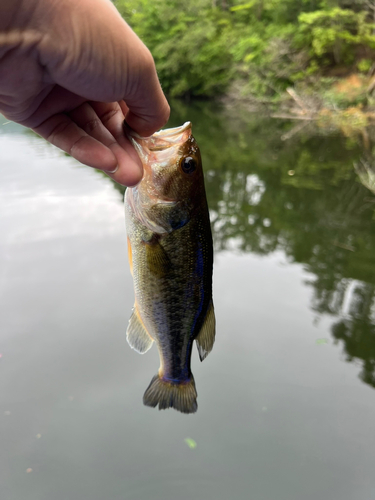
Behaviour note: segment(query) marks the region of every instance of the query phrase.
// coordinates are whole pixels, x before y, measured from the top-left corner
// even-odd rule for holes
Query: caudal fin
[[[159,410],[170,408],[173,408],[183,413],[195,413],[197,410],[197,395],[193,375],[188,381],[175,384],[165,381],[157,375],[154,376],[143,397],[143,401],[146,406],[155,407],[159,404]]]

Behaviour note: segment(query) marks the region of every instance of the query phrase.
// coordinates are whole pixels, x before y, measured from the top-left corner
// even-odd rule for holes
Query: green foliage
[[[368,72],[375,54],[375,27],[372,23],[373,13],[366,0],[115,0],[116,5],[124,17],[149,48],[154,56],[159,76],[165,92],[171,96],[198,96],[209,97],[225,93],[236,83],[243,93],[276,101],[287,87],[338,68],[356,68],[361,72]]]
[[[329,315],[333,319],[332,336],[343,345],[348,358],[362,364],[361,379],[375,387],[375,329],[373,317],[375,296],[375,256],[374,205],[375,182],[364,182],[357,168],[361,164],[375,180],[375,138],[369,130],[371,140],[368,151],[363,146],[362,134],[349,141],[343,136],[332,131],[322,135],[309,125],[286,139],[286,134],[292,130],[295,124],[247,113],[242,116],[241,109],[220,109],[216,103],[197,101],[187,104],[180,100],[172,102],[171,126],[178,126],[188,119],[192,120],[194,133],[202,152],[208,203],[210,209],[215,249],[216,253],[226,250],[265,255],[276,251],[285,255],[289,262],[300,263],[305,272],[306,282],[311,288],[311,308],[315,314]],[[319,338],[315,343],[323,344],[326,338]]]
[[[149,48],[154,56],[160,79],[166,92],[173,96],[211,96],[223,93],[233,74],[229,46],[231,41],[227,31],[231,21],[226,14],[212,8],[212,1],[198,0],[187,2],[180,0],[140,0],[136,2],[132,0],[122,0],[116,3],[120,11]]]
[[[347,78],[338,80],[326,88],[321,90],[321,95],[325,105],[325,107],[339,109],[344,109],[349,107],[365,105],[367,102],[368,96],[367,91],[368,83],[367,78],[361,75],[352,75]]]
[[[301,47],[308,48],[310,56],[324,65],[341,64],[351,64],[355,58],[357,48],[363,44],[371,48],[375,48],[375,36],[371,34],[374,27],[375,26],[366,21],[367,15],[365,11],[357,12],[347,9],[343,9],[336,7],[336,8],[308,13],[302,13],[299,17],[299,28],[296,38],[296,43]]]
[[[357,67],[359,71],[363,73],[367,73],[370,69],[373,63],[372,62],[370,59],[363,58],[357,63]]]

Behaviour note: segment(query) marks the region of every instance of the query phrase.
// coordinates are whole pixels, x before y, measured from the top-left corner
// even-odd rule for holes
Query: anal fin
[[[209,305],[205,319],[201,329],[196,339],[197,346],[201,362],[203,361],[212,349],[215,339],[215,318],[214,309],[212,300]]]
[[[138,313],[136,306],[134,306],[133,312],[129,321],[126,334],[129,345],[140,354],[147,352],[152,346],[153,340],[148,333]]]

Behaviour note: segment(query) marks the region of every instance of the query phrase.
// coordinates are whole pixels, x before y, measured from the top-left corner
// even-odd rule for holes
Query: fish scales
[[[212,299],[212,269],[213,261],[212,238],[199,149],[191,133],[191,126],[189,122],[180,127],[159,132],[147,140],[131,134],[132,141],[141,158],[144,168],[144,177],[139,185],[126,191],[125,202],[129,257],[134,281],[135,303],[127,332],[127,338],[130,345],[140,353],[146,352],[155,340],[161,358],[159,372],[152,380],[144,396],[144,403],[149,406],[157,406],[161,409],[172,407],[184,413],[194,413],[197,408],[195,384],[190,365],[193,341],[196,340],[201,361],[212,350],[215,334],[215,322]]]

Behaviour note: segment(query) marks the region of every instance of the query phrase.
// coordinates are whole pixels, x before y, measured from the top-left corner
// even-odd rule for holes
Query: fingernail
[[[106,173],[112,174],[116,173],[119,167],[119,165],[117,165],[114,170],[111,171],[107,170]]]

